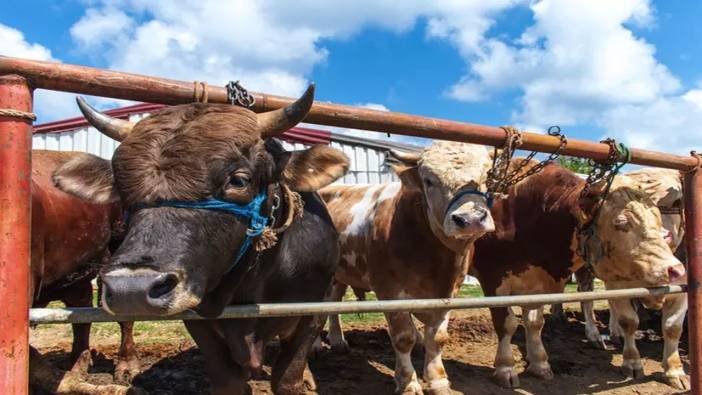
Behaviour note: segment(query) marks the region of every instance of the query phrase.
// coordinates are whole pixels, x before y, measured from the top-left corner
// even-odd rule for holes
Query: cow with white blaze
[[[83,102],[78,102],[86,118],[100,131],[122,142],[110,161],[87,155],[66,163],[54,172],[54,181],[61,189],[88,200],[100,202],[118,201],[129,212],[125,239],[99,274],[103,281],[103,307],[109,312],[125,316],[167,316],[191,309],[207,317],[218,317],[226,305],[252,303],[308,302],[321,301],[330,286],[338,259],[338,235],[323,203],[315,191],[343,175],[348,168],[348,159],[341,152],[326,146],[317,146],[302,151],[286,152],[274,137],[300,122],[312,106],[314,89],[311,85],[302,97],[285,108],[260,114],[241,107],[221,104],[191,104],[170,107],[135,124],[105,116]],[[186,326],[203,355],[213,394],[232,395],[245,393],[249,376],[262,370],[264,346],[275,337],[280,338],[280,352],[272,369],[272,387],[276,394],[304,394],[303,376],[308,349],[319,332],[320,324],[315,317],[306,316],[261,319],[185,321]]]
[[[682,209],[683,190],[681,173],[675,170],[656,168],[644,168],[627,173],[626,176],[639,186],[651,199],[661,214],[663,238],[672,251],[679,251],[683,240],[684,228]],[[686,294],[670,294],[644,300],[644,306],[656,310],[662,310],[662,334],[664,344],[662,362],[667,383],[678,389],[689,389],[689,378],[685,373],[679,357],[678,347],[683,328],[683,323],[688,307]],[[633,320],[632,300],[621,299],[616,301],[611,301],[609,329],[612,338],[630,336],[618,325],[617,306],[622,306],[619,310]],[[604,342],[597,327],[593,309],[593,302],[583,302],[581,306],[585,320],[585,332],[589,342],[604,348]],[[594,273],[586,267],[576,272],[579,291],[593,290],[594,285]],[[605,284],[608,289],[618,289],[627,285],[609,281]],[[678,276],[675,284],[685,284],[687,280],[686,276]],[[630,338],[626,343],[635,344]],[[643,373],[637,370],[636,375]]]
[[[335,225],[340,233],[341,256],[331,297],[340,301],[347,287],[374,291],[379,299],[448,298],[455,296],[464,278],[471,260],[473,241],[494,228],[485,193],[486,179],[492,160],[486,149],[481,146],[449,142],[436,142],[419,154],[404,154],[390,151],[387,160],[402,182],[378,185],[330,186],[319,191],[327,204]],[[425,350],[424,377],[430,394],[451,394],[450,384],[442,362],[442,346],[447,340],[448,310],[417,313],[386,313],[389,334],[396,354],[395,379],[397,393],[418,394],[424,393],[409,356],[416,342],[423,342]],[[337,315],[330,320],[330,340],[334,348],[346,348]],[[412,314],[424,324],[423,336],[415,329]]]
[[[573,173],[556,165],[548,165],[539,173],[526,178],[509,189],[507,199],[497,201],[492,210],[497,230],[476,241],[473,270],[487,296],[517,295],[562,292],[568,278],[587,261],[593,267],[595,274],[613,288],[651,286],[659,286],[680,280],[685,272],[683,265],[673,254],[665,241],[660,213],[652,199],[634,179],[623,175],[616,177],[606,197],[606,180],[596,183],[583,193],[586,182]],[[510,343],[519,322],[510,308],[490,308],[499,341],[495,364],[495,379],[501,386],[512,387],[519,385]],[[522,306],[526,338],[528,373],[550,380],[553,375],[541,337],[544,320],[541,304]],[[640,356],[633,341],[638,319],[630,304],[614,301],[618,322],[624,334],[623,369],[628,376],[642,375]],[[684,376],[684,372],[668,369],[680,362],[676,352],[667,362],[666,375]],[[582,230],[590,227],[593,231],[590,237],[578,237]],[[598,203],[604,199],[598,216]]]

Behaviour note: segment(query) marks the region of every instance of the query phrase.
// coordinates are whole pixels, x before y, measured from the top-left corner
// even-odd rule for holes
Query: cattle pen
[[[32,89],[44,89],[170,105],[195,102],[228,103],[227,89],[197,81],[187,82],[73,65],[0,57],[0,256],[0,300],[7,301],[0,313],[0,392],[4,394],[28,394],[28,335],[30,320],[34,323],[62,323],[116,321],[120,318],[109,316],[97,309],[31,309],[28,291],[31,208],[30,194],[32,122],[35,118],[32,106]],[[693,394],[702,394],[702,339],[699,332],[702,327],[702,190],[702,161],[698,155],[683,156],[631,148],[631,163],[679,170],[685,172],[684,186],[685,234],[689,269],[687,289],[676,286],[648,289],[643,288],[576,294],[557,294],[483,298],[476,300],[450,299],[259,305],[229,307],[222,318],[299,315],[325,313],[472,308],[517,305],[524,303],[552,303],[602,299],[639,297],[687,291],[689,303],[688,324],[691,386]],[[315,102],[305,122],[326,125],[429,138],[450,140],[501,147],[507,137],[503,128],[472,124],[321,102]],[[570,139],[562,154],[604,161],[610,156],[610,144]],[[524,132],[520,149],[549,153],[556,151],[561,143],[559,137]],[[294,99],[252,92],[255,101],[252,108],[256,113],[282,108]],[[194,312],[168,319],[196,319]],[[146,320],[164,319],[159,317],[142,317]]]

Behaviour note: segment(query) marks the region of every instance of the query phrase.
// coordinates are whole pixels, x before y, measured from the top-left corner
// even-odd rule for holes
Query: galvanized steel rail
[[[416,311],[444,309],[449,310],[548,304],[624,298],[636,298],[686,292],[686,286],[672,285],[663,287],[649,288],[641,288],[575,293],[542,294],[472,298],[436,299],[421,299],[366,301],[294,303],[251,304],[251,305],[228,306],[217,319],[230,319],[299,316],[304,315],[351,313],[388,312]],[[169,316],[120,317],[111,315],[101,309],[93,308],[68,308],[62,309],[48,308],[30,309],[30,323],[37,324],[61,323],[66,324],[123,321],[190,320],[208,319],[192,311]]]

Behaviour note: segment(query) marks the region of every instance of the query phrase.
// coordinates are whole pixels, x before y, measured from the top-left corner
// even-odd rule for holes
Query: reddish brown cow
[[[578,253],[578,230],[592,222],[597,237],[587,239],[587,260],[593,267],[597,276],[608,282],[629,286],[657,286],[670,283],[684,275],[684,267],[674,256],[664,239],[660,214],[651,198],[637,183],[625,176],[617,177],[599,215],[593,219],[595,203],[604,191],[604,182],[594,185],[586,196],[580,196],[586,182],[570,171],[551,164],[540,173],[530,177],[511,188],[507,199],[498,201],[492,211],[497,231],[478,240],[475,245],[473,273],[479,280],[487,296],[561,292],[572,273],[585,263]],[[491,312],[499,343],[495,363],[495,378],[500,385],[509,387],[519,385],[509,341],[519,323],[510,308],[493,308]],[[549,378],[553,376],[540,335],[544,323],[541,305],[522,306],[527,343],[528,372],[543,378]],[[618,309],[619,323],[625,333],[623,370],[628,374],[636,376],[642,374],[639,354],[633,343],[633,335],[638,325],[637,318]],[[677,366],[679,358],[675,361],[665,361],[670,366]]]
[[[91,281],[95,278],[103,260],[109,254],[108,246],[121,220],[120,206],[116,204],[93,204],[85,202],[56,188],[51,178],[54,170],[67,161],[83,154],[79,153],[35,150],[33,154],[32,175],[32,227],[30,296],[32,295],[34,307],[44,307],[52,300],[61,300],[69,307],[91,307],[93,294]],[[121,323],[122,337],[118,361],[115,368],[115,374],[118,382],[128,381],[140,370],[132,337],[132,323]],[[85,363],[85,358],[78,358],[89,349],[90,324],[73,324],[72,360]]]

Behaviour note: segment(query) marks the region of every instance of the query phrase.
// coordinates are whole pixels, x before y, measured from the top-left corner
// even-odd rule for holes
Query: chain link
[[[239,106],[247,108],[251,108],[255,104],[255,100],[254,96],[249,93],[248,90],[243,87],[238,80],[236,81],[231,81],[226,85],[228,100],[230,104]]]
[[[561,131],[560,127],[556,126],[550,126],[547,131],[548,135],[560,138],[560,144],[558,148],[545,159],[532,167],[523,172],[522,171],[537,154],[537,152],[533,151],[523,159],[510,171],[510,164],[514,153],[522,143],[522,136],[520,132],[514,128],[510,127],[501,127],[506,133],[506,138],[504,146],[500,152],[495,148],[492,167],[488,173],[487,186],[488,193],[497,197],[505,195],[507,188],[521,181],[526,178],[539,172],[545,167],[556,160],[567,145],[567,138]]]
[[[537,153],[536,151],[532,151],[527,157],[522,160],[508,176],[506,181],[508,185],[512,185],[516,184],[524,179],[541,171],[543,168],[552,163],[558,158],[567,145],[567,138],[561,131],[560,126],[550,126],[547,132],[549,136],[559,137],[560,141],[559,147],[545,159],[525,171],[524,173],[520,174],[522,170],[534,157]]]
[[[510,163],[514,153],[522,143],[521,133],[516,129],[510,126],[502,126],[501,128],[505,131],[506,137],[502,149],[494,148],[493,163],[491,169],[488,171],[486,180],[487,192],[490,196],[499,198],[504,196],[506,190],[509,186],[507,183],[507,179]]]
[[[617,143],[612,137],[601,141],[601,143],[606,143],[610,147],[607,159],[604,161],[597,161],[590,159],[587,163],[592,167],[587,177],[585,185],[580,195],[583,198],[588,196],[593,185],[601,181],[607,182],[603,192],[596,197],[595,205],[592,210],[591,220],[578,231],[578,254],[583,257],[589,266],[595,266],[597,259],[597,254],[601,254],[602,245],[601,241],[596,234],[596,224],[603,206],[608,196],[615,177],[621,168],[631,160],[631,154],[628,148],[622,143]],[[600,250],[599,253],[594,250]]]

